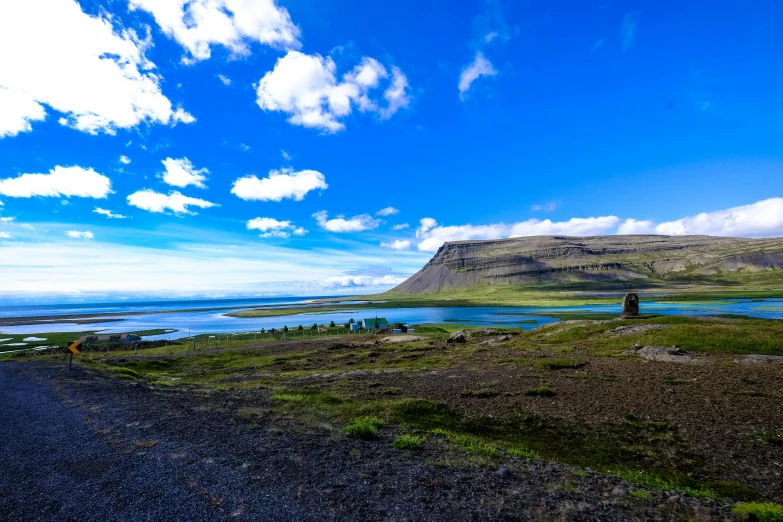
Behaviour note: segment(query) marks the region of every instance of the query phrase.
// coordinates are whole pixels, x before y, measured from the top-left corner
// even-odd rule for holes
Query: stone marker
[[[639,299],[637,293],[627,293],[623,299],[622,304],[622,316],[639,316]]]

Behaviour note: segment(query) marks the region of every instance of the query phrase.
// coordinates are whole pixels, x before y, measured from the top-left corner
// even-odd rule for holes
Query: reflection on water
[[[61,323],[0,328],[1,333],[73,332],[99,330],[107,333],[154,329],[176,329],[176,333],[149,337],[147,339],[162,339],[209,333],[233,333],[275,328],[303,326],[333,322],[343,324],[352,318],[357,321],[366,318],[383,317],[389,321],[412,324],[431,323],[445,323],[484,326],[515,327],[529,329],[558,320],[550,317],[528,314],[534,313],[590,312],[620,314],[620,304],[605,305],[573,306],[552,308],[516,307],[441,307],[354,309],[328,312],[315,312],[263,318],[237,318],[225,316],[226,310],[202,312],[169,312],[147,315],[125,315],[116,317],[119,321],[106,323],[71,324]],[[641,302],[641,312],[645,314],[687,315],[731,314],[774,319],[783,319],[783,299],[761,300],[730,300],[700,304],[675,304],[655,302]]]

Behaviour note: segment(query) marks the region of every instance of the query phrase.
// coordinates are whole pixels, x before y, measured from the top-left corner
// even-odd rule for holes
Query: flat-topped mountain
[[[459,289],[479,285],[533,285],[540,283],[590,282],[637,282],[641,283],[692,282],[709,283],[726,277],[738,281],[764,271],[770,272],[783,269],[783,238],[753,239],[700,236],[615,235],[587,237],[542,236],[492,240],[446,242],[422,269],[392,291],[415,294]]]

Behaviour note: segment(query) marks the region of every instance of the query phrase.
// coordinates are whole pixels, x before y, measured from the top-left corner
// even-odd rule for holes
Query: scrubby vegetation
[[[476,465],[499,466],[506,459],[555,461],[620,477],[654,490],[677,491],[696,496],[749,502],[768,498],[747,475],[728,466],[716,468],[704,453],[704,445],[719,453],[727,446],[702,437],[694,444],[693,434],[703,432],[702,419],[724,423],[710,437],[736,437],[732,444],[755,444],[771,452],[779,451],[781,437],[772,431],[774,419],[751,434],[734,428],[734,417],[755,410],[754,418],[777,414],[773,408],[783,377],[778,365],[756,366],[737,364],[735,359],[747,353],[783,355],[783,323],[752,319],[708,319],[681,317],[659,317],[630,321],[556,323],[530,331],[473,328],[468,343],[445,343],[449,333],[466,327],[457,325],[417,325],[416,337],[395,342],[379,336],[326,337],[298,343],[267,343],[207,353],[103,356],[91,353],[80,359],[82,365],[120,377],[165,386],[194,386],[206,393],[230,398],[251,391],[269,402],[264,408],[250,407],[233,410],[246,427],[257,427],[264,415],[298,422],[350,438],[380,442],[404,450],[416,450],[428,439],[426,449],[412,456],[438,451],[452,452]],[[707,365],[669,365],[644,361],[630,353],[633,345],[677,346],[711,356]],[[743,456],[749,466],[765,465],[772,457],[760,458],[749,452]],[[711,411],[739,400],[742,407],[727,409],[725,416],[715,418]],[[647,496],[646,489],[630,489],[637,500]],[[717,461],[733,462],[739,457],[722,454]],[[661,407],[660,401],[678,396],[672,406]],[[687,389],[688,397],[675,394]],[[752,422],[744,418],[736,424]]]

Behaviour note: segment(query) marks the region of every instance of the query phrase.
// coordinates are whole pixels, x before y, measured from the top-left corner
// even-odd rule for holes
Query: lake
[[[328,312],[313,312],[262,318],[235,318],[224,315],[234,309],[242,309],[248,306],[261,306],[286,307],[312,298],[289,297],[252,300],[224,300],[170,301],[158,303],[115,303],[92,305],[35,306],[0,307],[0,317],[9,317],[121,312],[116,321],[79,324],[62,323],[54,319],[51,324],[0,327],[0,333],[29,334],[48,332],[64,332],[97,331],[112,333],[162,328],[177,330],[170,334],[146,337],[145,339],[164,339],[210,333],[236,333],[275,328],[303,326],[333,322],[343,324],[352,318],[358,321],[364,318],[383,317],[390,321],[410,324],[433,323],[450,323],[480,326],[515,327],[529,329],[557,321],[557,319],[530,313],[594,312],[620,314],[620,304],[557,307],[553,308],[519,307],[435,307],[356,309],[349,304],[344,310]],[[783,319],[783,299],[750,300],[745,298],[714,302],[677,304],[654,301],[641,301],[641,314],[696,315],[732,314],[771,319]],[[139,316],[139,312],[168,309],[173,311]],[[219,310],[186,312],[182,310],[223,307]]]

